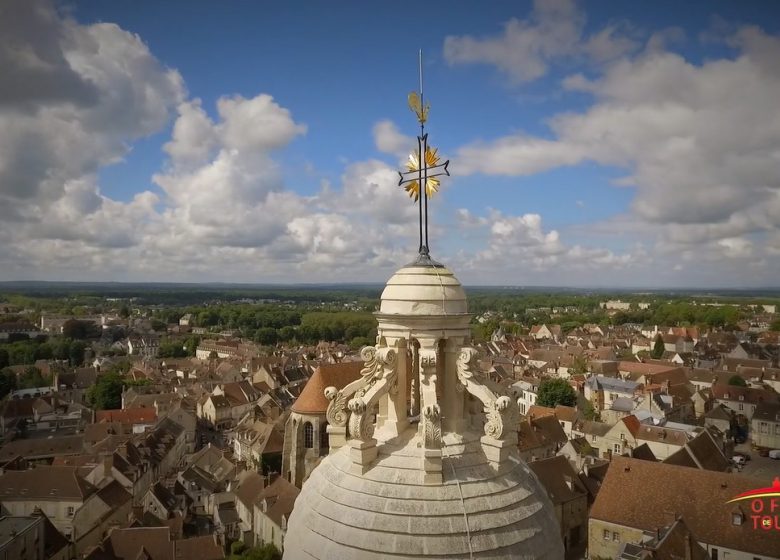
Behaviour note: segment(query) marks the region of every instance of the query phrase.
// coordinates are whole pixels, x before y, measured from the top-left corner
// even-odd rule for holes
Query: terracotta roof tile
[[[154,423],[157,417],[156,411],[151,408],[128,408],[126,409],[96,411],[96,422],[118,422],[132,424],[149,424]]]
[[[355,362],[344,362],[336,364],[323,364],[316,369],[292,407],[292,412],[307,414],[325,414],[329,403],[324,395],[325,389],[330,386],[340,389],[360,377],[360,372],[363,366],[363,362],[357,361]]]
[[[681,515],[699,541],[718,547],[743,551],[750,555],[775,557],[780,549],[780,531],[755,531],[747,510],[748,518],[740,525],[732,525],[732,514],[738,505],[726,503],[740,493],[765,487],[765,481],[736,474],[693,469],[687,467],[657,463],[624,457],[614,457],[591,511],[590,518],[653,532],[668,524],[672,515]]]

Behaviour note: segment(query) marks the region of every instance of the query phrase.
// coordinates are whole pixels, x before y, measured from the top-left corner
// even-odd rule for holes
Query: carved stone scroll
[[[348,407],[350,397],[354,394],[362,392],[361,396],[386,375],[385,368],[390,364],[386,361],[390,360],[394,374],[395,351],[388,348],[378,349],[369,345],[361,350],[361,357],[364,362],[360,378],[339,390],[331,386],[325,389],[324,394],[329,403],[326,413],[326,418],[329,424],[333,426],[343,427],[347,425],[350,414]]]
[[[482,378],[476,371],[476,365],[477,351],[473,348],[464,348],[461,352],[457,362],[458,380],[467,391],[482,402],[486,418],[484,429],[486,435],[499,440],[516,436],[517,406],[514,400],[505,395],[500,395],[501,389],[495,384]]]
[[[441,426],[441,412],[436,393],[437,373],[436,374],[437,354],[433,349],[420,350],[420,370],[421,416],[422,432],[425,449],[440,448],[442,439]]]

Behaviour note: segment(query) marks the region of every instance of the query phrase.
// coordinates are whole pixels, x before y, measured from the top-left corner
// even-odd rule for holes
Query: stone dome
[[[466,295],[460,283],[450,270],[442,266],[425,266],[409,265],[400,269],[389,279],[381,296],[380,314],[435,316],[467,313],[467,302]]]
[[[444,478],[442,484],[426,485],[416,467],[422,451],[412,430],[403,437],[380,445],[375,466],[362,476],[351,471],[350,447],[345,447],[325,458],[303,486],[288,524],[284,558],[291,560],[329,559],[358,560],[441,558],[456,559],[517,559],[562,560],[564,553],[552,504],[535,476],[520,458],[512,457],[497,468],[485,459],[477,433],[444,435]]]
[[[322,459],[304,484],[288,521],[284,542],[284,560],[487,559],[563,560],[564,549],[554,507],[536,476],[520,458],[517,446],[517,402],[505,390],[480,374],[478,350],[471,347],[466,295],[459,281],[445,266],[415,263],[401,268],[389,280],[381,296],[376,345],[363,348],[360,378],[342,387],[325,387],[330,454]]]

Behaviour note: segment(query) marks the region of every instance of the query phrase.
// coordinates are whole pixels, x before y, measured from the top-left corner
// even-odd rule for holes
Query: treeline
[[[7,368],[0,368],[0,400],[11,392],[18,389],[45,387],[51,385],[51,380],[49,376],[44,376],[38,368],[32,366],[25,369],[25,371],[18,375],[13,371]]]
[[[300,318],[300,324],[295,326],[287,325],[280,328],[268,327],[262,327],[256,330],[254,340],[262,345],[271,345],[283,342],[296,342],[302,344],[314,344],[322,340],[348,343],[355,348],[372,343],[376,336],[376,320],[371,313],[341,311],[343,312],[311,312],[303,314]]]
[[[38,360],[65,360],[72,366],[82,366],[88,344],[80,340],[74,340],[66,338],[47,340],[43,337],[38,337],[33,339],[23,340],[4,344],[0,344],[0,369],[8,366],[19,365],[32,365]]]

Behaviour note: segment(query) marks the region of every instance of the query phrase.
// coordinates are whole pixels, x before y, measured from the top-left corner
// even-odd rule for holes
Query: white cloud
[[[513,82],[520,83],[533,81],[547,74],[550,64],[559,58],[585,56],[596,62],[601,63],[616,59],[636,49],[637,44],[626,25],[611,24],[591,36],[585,36],[584,31],[586,18],[573,0],[536,0],[530,17],[526,20],[511,19],[505,24],[503,33],[495,37],[477,38],[468,35],[446,37],[444,44],[444,57],[449,64],[479,63],[492,65],[507,74]]]
[[[70,200],[60,204],[63,209],[74,202],[75,184],[94,175],[101,167],[121,159],[133,141],[156,132],[166,124],[171,110],[184,97],[184,85],[178,73],[161,65],[138,37],[111,24],[80,25],[71,19],[61,17],[48,2],[15,0],[4,6],[5,14],[0,19],[0,58],[5,72],[0,89],[0,131],[0,218],[25,223],[20,235],[37,236],[36,227],[44,216],[49,216],[63,198]],[[102,212],[105,206],[96,202],[100,194],[81,195],[82,211]]]
[[[373,128],[373,135],[376,148],[381,152],[391,154],[403,159],[418,146],[415,138],[402,134],[391,120],[383,120],[376,123]]]
[[[663,51],[646,52],[632,60],[624,59],[609,67],[603,77],[589,80],[578,74],[565,81],[566,87],[593,93],[596,102],[584,112],[559,114],[548,121],[554,137],[547,139],[518,134],[460,148],[455,159],[461,172],[513,175],[525,175],[588,161],[624,169],[629,173],[617,183],[637,187],[632,209],[639,219],[665,226],[660,234],[671,239],[688,238],[699,241],[737,236],[756,231],[774,230],[780,223],[780,180],[777,171],[780,160],[780,124],[775,107],[780,94],[780,69],[770,61],[780,59],[780,41],[754,28],[744,28],[733,36],[732,44],[741,48],[736,58],[710,60],[696,66],[675,53]]]

